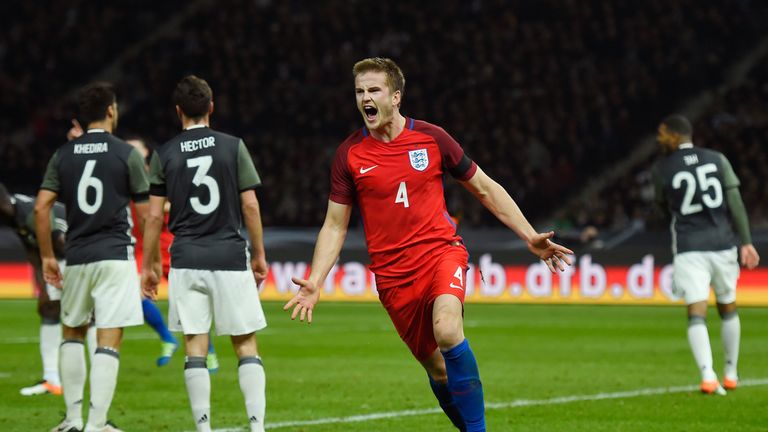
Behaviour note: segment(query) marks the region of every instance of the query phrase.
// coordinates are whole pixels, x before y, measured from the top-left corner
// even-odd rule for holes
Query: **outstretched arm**
[[[63,278],[56,258],[54,252],[51,232],[52,230],[50,213],[58,195],[54,192],[46,189],[41,189],[37,196],[34,207],[37,238],[43,270],[44,281],[61,289]]]
[[[564,264],[570,265],[571,261],[567,255],[574,253],[570,250],[549,240],[554,236],[554,232],[537,233],[525,217],[517,205],[505,189],[486,174],[478,167],[476,173],[468,180],[460,183],[467,189],[490,211],[503,223],[512,230],[527,243],[528,249],[547,264],[551,271],[555,272],[557,268],[564,270]]]
[[[319,287],[323,285],[328,274],[338,258],[345,239],[352,209],[350,205],[340,204],[329,200],[325,221],[318,235],[313,257],[310,276],[307,280],[292,277],[293,282],[300,286],[299,290],[294,297],[285,304],[284,311],[294,307],[291,318],[295,319],[298,314],[302,322],[306,315],[308,323],[312,322],[312,311],[319,299],[320,292]]]

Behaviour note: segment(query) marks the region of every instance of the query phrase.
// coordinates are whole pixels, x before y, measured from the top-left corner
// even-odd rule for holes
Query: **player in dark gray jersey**
[[[255,332],[267,326],[260,304],[257,285],[267,277],[267,267],[263,245],[260,211],[254,190],[261,182],[242,139],[209,129],[209,117],[213,110],[212,92],[206,81],[190,75],[179,82],[174,92],[174,103],[184,131],[157,149],[151,160],[150,208],[144,239],[144,258],[151,257],[156,253],[163,217],[163,208],[167,198],[171,204],[169,227],[174,236],[171,252],[171,268],[169,276],[169,327],[184,332],[186,356],[185,379],[195,424],[199,432],[210,432],[210,376],[205,362],[212,317],[218,334],[230,335],[239,361],[238,373],[251,431],[264,431],[265,399],[265,376],[261,359],[258,354]],[[157,293],[158,276],[149,265],[143,265],[142,286],[146,295],[153,296]],[[249,233],[251,246],[250,257],[246,242],[239,234],[243,219]]]
[[[67,411],[65,419],[53,431],[82,431],[82,403],[86,372],[83,342],[91,317],[95,312],[98,346],[91,367],[90,408],[85,432],[112,432],[120,430],[106,420],[116,385],[119,362],[119,351],[124,327],[143,324],[140,293],[134,258],[129,204],[132,199],[141,222],[145,219],[147,210],[148,182],[141,156],[133,147],[111,134],[118,120],[118,109],[113,87],[106,83],[94,83],[81,90],[77,99],[80,122],[86,126],[86,133],[59,148],[50,160],[35,206],[37,230],[45,282],[61,286],[62,276],[51,247],[49,213],[57,197],[65,204],[69,228],[65,248],[67,264],[61,302],[64,341],[60,349],[60,369]]]
[[[43,368],[43,380],[33,385],[21,389],[21,394],[27,396],[51,393],[57,395],[62,394],[58,365],[58,349],[61,342],[60,307],[61,292],[56,288],[46,284],[43,279],[41,262],[35,233],[34,214],[34,197],[21,194],[10,194],[2,183],[0,183],[0,224],[8,226],[15,232],[23,244],[28,261],[32,265],[36,284],[38,303],[37,311],[41,319],[39,344]],[[53,221],[52,242],[57,259],[63,260],[65,235],[67,228],[64,207],[61,203],[55,203],[52,211]]]
[[[736,388],[738,380],[737,368],[740,334],[740,322],[736,308],[736,284],[739,274],[739,266],[736,244],[740,245],[741,264],[750,270],[759,264],[759,256],[752,244],[746,210],[738,189],[739,181],[728,160],[720,152],[696,147],[692,143],[692,126],[684,116],[672,115],[664,120],[658,128],[658,142],[666,155],[653,170],[657,201],[672,215],[671,229],[674,260],[673,289],[676,294],[684,298],[688,312],[688,338],[694,357],[702,376],[701,390],[705,393],[725,394],[725,390]],[[714,289],[718,310],[722,320],[722,337],[725,355],[724,379],[721,387],[713,368],[713,362],[706,321],[710,285]],[[732,231],[735,224],[738,240]]]

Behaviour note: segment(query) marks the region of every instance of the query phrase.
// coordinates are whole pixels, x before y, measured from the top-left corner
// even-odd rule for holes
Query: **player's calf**
[[[737,387],[738,377],[737,367],[740,345],[740,334],[741,330],[740,323],[740,319],[734,302],[729,304],[718,304],[718,308],[721,318],[721,337],[725,359],[723,387],[727,390],[732,390]]]
[[[448,378],[448,387],[461,415],[464,420],[467,432],[485,432],[485,425],[483,391],[476,360],[467,340],[465,339],[458,345],[448,350],[442,352],[445,361]]]
[[[112,429],[107,424],[107,414],[111,404],[116,389],[120,359],[120,355],[117,349],[109,346],[99,346],[96,351],[91,369],[90,382],[91,389],[88,422],[86,426],[86,430],[111,432],[118,429]]]
[[[58,316],[52,318],[47,314],[41,317],[41,322],[39,334],[39,344],[43,370],[43,379],[32,386],[21,388],[20,394],[26,396],[49,394],[62,395],[62,390],[59,371],[59,349],[62,339],[62,328]]]
[[[59,323],[60,311],[60,301],[44,300],[38,301],[38,306],[37,310],[39,315],[43,320],[47,320],[54,323]]]
[[[248,356],[239,358],[238,369],[238,375],[240,388],[245,400],[245,404],[251,432],[263,432],[266,406],[265,387],[266,381],[264,368],[261,358],[257,356]]]
[[[185,381],[192,411],[193,417],[198,432],[210,432],[211,428],[210,423],[210,394],[211,388],[209,371],[206,366],[205,357],[201,356],[188,356],[185,365]]]
[[[426,360],[420,360],[425,369],[426,369],[431,389],[443,411],[455,427],[461,431],[466,430],[463,418],[448,386],[448,377],[444,358],[439,350],[435,350]]]

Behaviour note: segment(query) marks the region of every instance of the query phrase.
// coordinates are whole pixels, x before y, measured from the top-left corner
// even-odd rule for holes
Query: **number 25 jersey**
[[[721,153],[708,149],[698,148],[689,143],[684,143],[660,162],[654,169],[654,179],[658,201],[664,205],[672,216],[671,224],[672,248],[674,254],[692,251],[715,251],[729,249],[736,244],[726,197],[727,189],[739,187],[739,181],[727,159]]]
[[[372,272],[381,276],[406,278],[412,275],[428,257],[461,240],[456,231],[456,227],[446,210],[443,186],[443,173],[446,171],[459,180],[469,180],[478,168],[466,155],[458,143],[441,128],[426,122],[407,118],[405,128],[395,139],[387,143],[377,140],[364,128],[354,133],[338,147],[332,167],[330,200],[340,204],[350,205],[356,203],[361,211]]]

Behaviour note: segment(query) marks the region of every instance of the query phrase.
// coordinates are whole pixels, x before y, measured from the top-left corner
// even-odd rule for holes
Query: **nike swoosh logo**
[[[367,168],[360,167],[360,174],[364,174],[378,167],[378,165],[374,165],[374,166]]]
[[[456,284],[451,283],[448,285],[452,288],[454,288],[459,289],[463,291],[463,287],[455,285]]]

